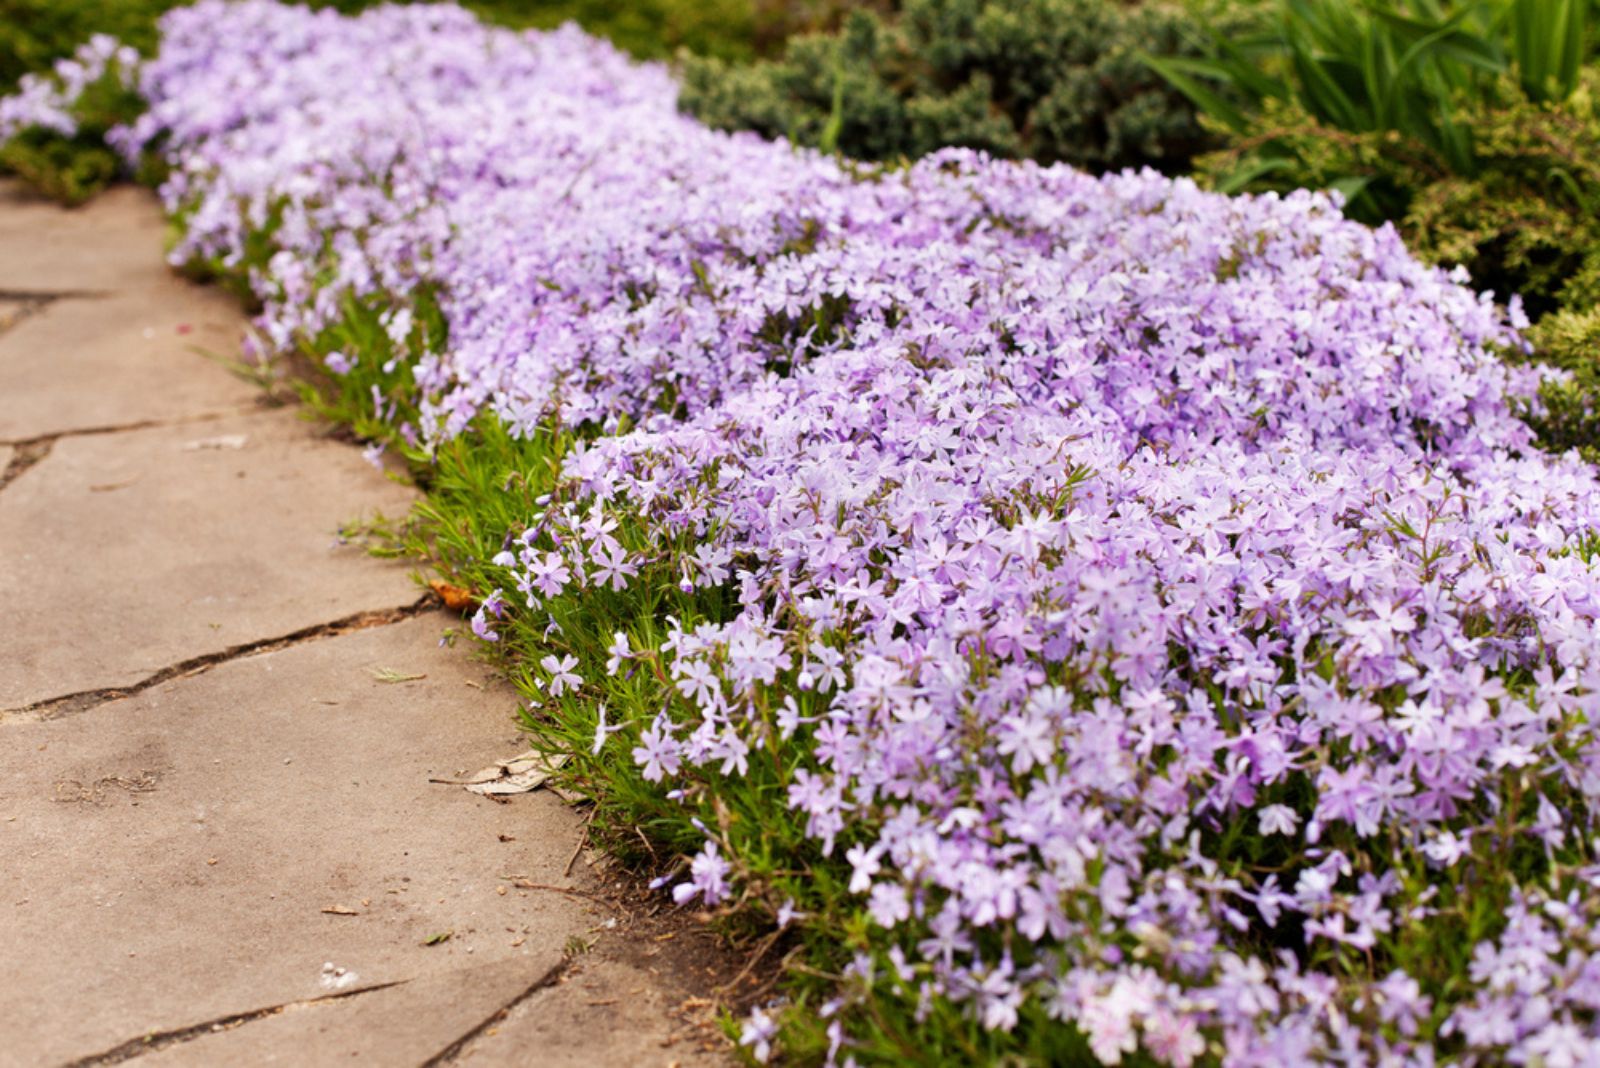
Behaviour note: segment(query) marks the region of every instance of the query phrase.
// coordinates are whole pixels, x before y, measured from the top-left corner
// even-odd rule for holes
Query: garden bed
[[[1394,229],[1349,222],[1328,193],[1226,197],[1150,171],[1099,176],[949,149],[907,166],[867,167],[750,136],[714,132],[677,112],[672,78],[572,29],[516,36],[449,7],[387,8],[352,19],[259,2],[202,4],[166,16],[160,49],[134,76],[147,110],[109,136],[128,161],[145,159],[180,230],[173,262],[241,284],[261,309],[256,359],[306,353],[325,369],[318,402],[381,448],[402,452],[430,497],[394,535],[478,599],[471,627],[519,684],[540,744],[572,755],[564,781],[597,799],[599,831],[679,860],[663,886],[785,953],[789,992],[742,1025],[751,1054],[843,1063],[990,1062],[1012,1053],[1048,1063],[1579,1063],[1600,1039],[1599,874],[1592,848],[1600,757],[1590,720],[1596,686],[1600,488],[1589,464],[1540,452],[1518,412],[1537,409],[1543,371],[1517,362],[1525,320],[1407,252]]]

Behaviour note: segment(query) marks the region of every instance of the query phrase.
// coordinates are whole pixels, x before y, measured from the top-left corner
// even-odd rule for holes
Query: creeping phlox
[[[131,78],[139,60],[137,51],[104,34],[97,34],[80,46],[72,56],[59,59],[48,71],[23,75],[14,94],[0,98],[0,145],[26,129],[35,128],[70,138],[78,133],[79,123],[71,108],[88,88],[109,75],[124,83]]]
[[[786,801],[875,932],[828,1005],[830,1060],[852,1059],[852,1009],[875,997],[960,1006],[990,1031],[1070,1021],[1106,1064],[1136,1053],[1167,1064],[1600,1064],[1600,866],[1592,853],[1600,758],[1592,725],[1599,679],[1596,474],[1574,458],[1541,455],[1511,405],[1537,391],[1537,372],[1498,359],[1519,346],[1520,313],[1409,257],[1394,232],[1345,222],[1332,195],[1228,198],[1150,173],[1092,176],[950,150],[902,169],[866,172],[786,145],[711,132],[676,114],[671,78],[569,28],[542,36],[487,30],[453,7],[388,8],[354,19],[261,3],[203,3],[167,16],[160,52],[139,75],[150,111],[116,140],[130,154],[158,148],[173,167],[162,194],[187,227],[174,256],[242,264],[265,241],[272,254],[253,274],[265,338],[283,348],[317,335],[353,301],[379,301],[414,416],[399,430],[422,447],[493,416],[525,435],[560,428],[579,436],[560,485],[493,561],[504,582],[475,624],[487,641],[516,613],[537,623],[559,598],[653,582],[729,592],[722,618],[671,623],[653,645],[625,632],[584,664],[555,645],[535,671],[554,700],[649,661],[666,682],[667,704],[643,723],[600,719],[593,746],[626,745],[645,778],[687,799],[784,755]],[[715,905],[741,892],[741,856],[722,827],[705,826],[706,844],[673,886],[676,899]],[[774,1049],[776,1019],[758,1010],[744,1036],[762,1060]],[[425,293],[449,327],[429,335],[412,312]],[[336,375],[376,356],[347,350],[327,359]]]

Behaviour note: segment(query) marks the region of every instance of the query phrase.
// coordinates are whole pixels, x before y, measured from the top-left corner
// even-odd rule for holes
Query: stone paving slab
[[[135,187],[114,187],[80,208],[65,210],[33,192],[14,179],[0,180],[0,292],[53,294],[168,285],[171,275],[162,255],[168,228],[155,198]]]
[[[0,709],[14,709],[65,694],[132,684],[169,665],[363,612],[407,605],[419,596],[405,566],[373,559],[360,546],[335,544],[340,524],[373,513],[404,514],[412,493],[376,474],[353,448],[315,435],[294,411],[283,410],[200,423],[179,424],[125,433],[64,438],[0,494],[0,627],[6,635],[6,665],[0,673]]]
[[[98,297],[57,299],[23,318],[0,337],[0,440],[17,441],[88,429],[179,419],[255,407],[262,395],[257,387],[230,374],[212,373],[197,356],[199,350],[237,361],[243,320],[236,302],[220,291],[176,280],[158,290]],[[64,390],[63,383],[76,383],[81,388]]]
[[[0,956],[7,978],[0,986],[1,1064],[50,1064],[102,1052],[143,1035],[325,995],[324,963],[347,969],[356,985],[409,980],[520,960],[523,988],[548,973],[569,937],[594,929],[609,916],[604,906],[565,894],[515,889],[503,875],[562,884],[580,819],[551,795],[538,792],[503,805],[429,778],[455,778],[525,748],[513,723],[514,696],[458,651],[438,646],[448,617],[432,612],[416,619],[250,657],[61,720],[0,726]],[[485,1016],[503,1001],[504,986],[489,982],[453,1010],[453,1020]],[[427,678],[387,685],[371,675],[380,666]],[[345,1007],[376,1013],[360,996]],[[421,1063],[432,1049],[412,1058],[375,1063]],[[403,996],[384,999],[405,1015]],[[446,931],[449,941],[423,945]]]
[[[283,1065],[299,1068],[355,1064],[420,1065],[444,1050],[562,965],[561,953],[546,949],[538,961],[539,954],[426,977],[352,997],[298,1005],[258,1021],[209,1034],[190,1042],[177,1044],[140,1059],[140,1065],[155,1068],[214,1068],[218,1065]],[[523,1049],[521,1064],[545,1062]]]

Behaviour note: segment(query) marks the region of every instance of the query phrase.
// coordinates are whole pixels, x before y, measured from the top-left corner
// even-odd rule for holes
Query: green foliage
[[[1540,103],[1561,102],[1577,89],[1585,49],[1589,0],[1516,0],[1505,14],[1509,18],[1512,52],[1522,90],[1529,100]]]
[[[1181,10],[1157,3],[1125,5],[1098,0],[906,0],[897,17],[887,19],[868,9],[853,12],[836,33],[796,36],[781,59],[745,65],[693,58],[685,66],[680,106],[709,124],[723,129],[748,129],[872,161],[914,157],[951,145],[982,149],[999,156],[1066,162],[1095,171],[1146,165],[1179,172],[1209,141],[1188,100],[1145,67],[1139,51],[1176,56],[1190,55],[1193,25]]]
[[[0,166],[46,196],[68,206],[80,205],[105,188],[118,174],[121,162],[112,151],[92,139],[82,137],[69,139],[38,129],[31,129],[21,133],[0,148]]]
[[[1570,378],[1564,382],[1548,385],[1542,390],[1541,399],[1543,410],[1530,416],[1530,421],[1548,447],[1556,449],[1577,448],[1587,462],[1600,464],[1600,304],[1591,304],[1585,308],[1562,309],[1547,316],[1532,328],[1529,336],[1541,358],[1569,372]]]
[[[1520,292],[1534,320],[1561,308],[1592,308],[1600,297],[1600,120],[1585,94],[1567,104],[1536,104],[1515,99],[1505,107],[1486,108],[1470,115],[1475,134],[1477,166],[1472,177],[1438,172],[1438,160],[1396,165],[1399,153],[1374,156],[1390,167],[1389,182],[1411,191],[1400,225],[1414,251],[1430,261],[1467,266],[1476,285],[1494,290],[1502,300]]]
[[[69,54],[95,32],[109,34],[144,52],[155,45],[155,21],[164,11],[178,4],[178,0],[0,0],[0,92],[8,92],[24,74],[48,68],[56,59]]]
[[[1214,30],[1206,58],[1149,56],[1150,65],[1207,112],[1208,118],[1231,135],[1234,166],[1215,176],[1223,190],[1309,185],[1312,175],[1349,197],[1351,215],[1373,222],[1404,216],[1414,189],[1381,181],[1368,165],[1331,177],[1324,168],[1338,153],[1320,148],[1320,142],[1346,142],[1346,150],[1377,135],[1387,152],[1462,178],[1475,177],[1483,167],[1478,128],[1504,108],[1527,104],[1561,104],[1576,92],[1587,43],[1588,0],[1377,0],[1361,6],[1339,0],[1278,0],[1276,16],[1263,32],[1238,40]]]
[[[517,28],[551,28],[574,20],[591,33],[606,38],[638,58],[665,59],[683,48],[695,53],[734,59],[746,59],[754,53],[754,41],[761,19],[753,0],[633,0],[624,4],[609,0],[460,0],[466,6],[487,21]]]

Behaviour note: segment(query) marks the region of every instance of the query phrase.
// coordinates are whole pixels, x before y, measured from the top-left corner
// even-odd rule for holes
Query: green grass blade
[[[1245,132],[1250,123],[1244,112],[1190,73],[1229,79],[1224,67],[1201,60],[1185,60],[1174,57],[1158,57],[1145,53],[1140,53],[1141,60],[1208,115],[1235,132]]]

